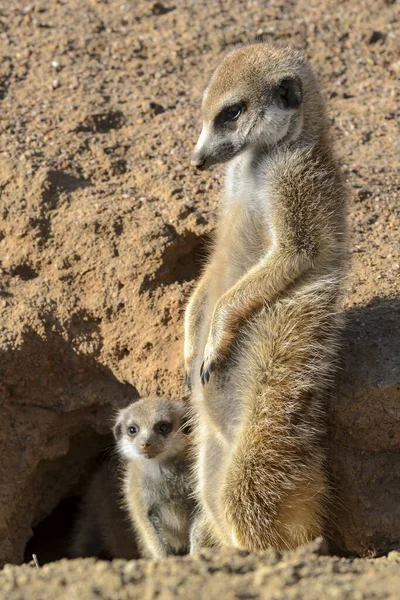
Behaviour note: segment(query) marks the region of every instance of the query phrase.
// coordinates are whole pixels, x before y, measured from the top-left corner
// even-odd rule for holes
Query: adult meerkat
[[[94,474],[85,493],[77,522],[74,530],[69,554],[71,558],[86,557],[94,556],[102,559],[111,560],[117,558],[123,558],[129,560],[139,558],[138,546],[131,525],[128,512],[122,507],[121,484],[119,474],[120,464],[113,458],[103,462]]]
[[[216,163],[230,161],[213,249],[205,270],[189,302],[185,317],[185,367],[195,415],[196,473],[200,513],[192,533],[192,551],[205,544],[228,545],[254,550],[292,548],[321,534],[328,492],[324,466],[322,401],[333,375],[340,319],[338,305],[346,249],[345,194],[329,136],[323,100],[309,64],[299,52],[290,48],[278,48],[258,43],[233,52],[226,57],[211,78],[203,97],[203,127],[192,158],[192,164],[202,170]]]
[[[119,413],[114,429],[119,454],[125,463],[123,481],[124,503],[129,513],[133,527],[137,534],[141,555],[156,558],[163,558],[170,554],[186,554],[189,549],[189,529],[194,506],[194,502],[191,492],[188,453],[188,437],[184,432],[187,407],[183,402],[171,401],[165,398],[154,397],[136,401]]]

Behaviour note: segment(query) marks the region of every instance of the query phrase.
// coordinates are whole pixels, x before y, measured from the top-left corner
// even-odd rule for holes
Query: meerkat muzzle
[[[200,170],[202,170],[204,169],[206,164],[206,160],[204,156],[199,156],[194,153],[191,160],[191,165],[195,167]]]

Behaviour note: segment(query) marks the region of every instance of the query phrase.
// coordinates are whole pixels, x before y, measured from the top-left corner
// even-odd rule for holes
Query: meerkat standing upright
[[[136,401],[119,412],[114,429],[118,452],[124,463],[123,488],[124,505],[130,516],[138,543],[141,555],[154,558],[163,558],[170,554],[186,554],[189,550],[189,530],[194,508],[194,501],[192,493],[188,451],[189,447],[188,438],[184,431],[187,408],[184,402],[172,401],[161,397],[154,397]]]
[[[192,532],[192,551],[206,544],[228,545],[255,550],[292,548],[321,534],[328,491],[324,466],[322,402],[333,375],[340,322],[338,306],[346,252],[345,195],[340,174],[331,146],[323,100],[309,64],[299,52],[290,48],[276,48],[262,43],[235,50],[225,58],[210,80],[203,99],[203,126],[191,163],[202,170],[217,162],[231,161],[227,173],[225,192],[217,224],[215,243],[208,265],[191,298],[185,316],[185,366],[195,418],[197,496],[201,508]]]

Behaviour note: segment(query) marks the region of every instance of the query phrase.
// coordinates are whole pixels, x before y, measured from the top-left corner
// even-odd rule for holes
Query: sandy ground
[[[344,509],[337,522],[346,548],[366,555],[391,549],[400,543],[398,495],[400,491],[396,470],[400,451],[398,424],[399,380],[399,178],[399,3],[391,1],[234,1],[214,2],[181,0],[164,2],[97,0],[0,1],[0,394],[3,427],[0,442],[0,528],[3,561],[20,562],[32,528],[50,514],[62,498],[79,493],[101,447],[108,443],[112,410],[139,395],[161,392],[177,396],[181,393],[183,309],[205,257],[204,245],[212,229],[222,181],[222,167],[200,175],[189,168],[189,158],[200,129],[200,101],[205,82],[224,51],[256,39],[295,45],[305,51],[319,76],[327,100],[333,132],[349,188],[350,269],[344,303],[350,317],[338,397],[331,409],[332,468],[344,492]],[[20,571],[27,582],[35,575]],[[396,570],[391,562],[387,574]]]

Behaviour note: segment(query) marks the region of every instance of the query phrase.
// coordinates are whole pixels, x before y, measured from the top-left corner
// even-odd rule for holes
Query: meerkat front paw
[[[237,313],[233,308],[230,295],[227,294],[219,300],[215,308],[212,322],[207,342],[204,353],[204,358],[200,372],[201,381],[203,386],[209,381],[211,373],[227,358],[236,335],[240,322]]]
[[[200,373],[201,382],[203,386],[209,382],[211,374],[215,371],[228,355],[230,346],[230,342],[227,341],[227,336],[223,337],[219,337],[219,343],[215,342],[213,337],[210,333],[209,339],[206,345],[204,353],[204,359],[201,366]]]
[[[200,377],[202,385],[206,385],[209,381],[211,374],[216,368],[216,363],[215,354],[210,347],[208,343],[205,350],[204,358],[200,370]]]

